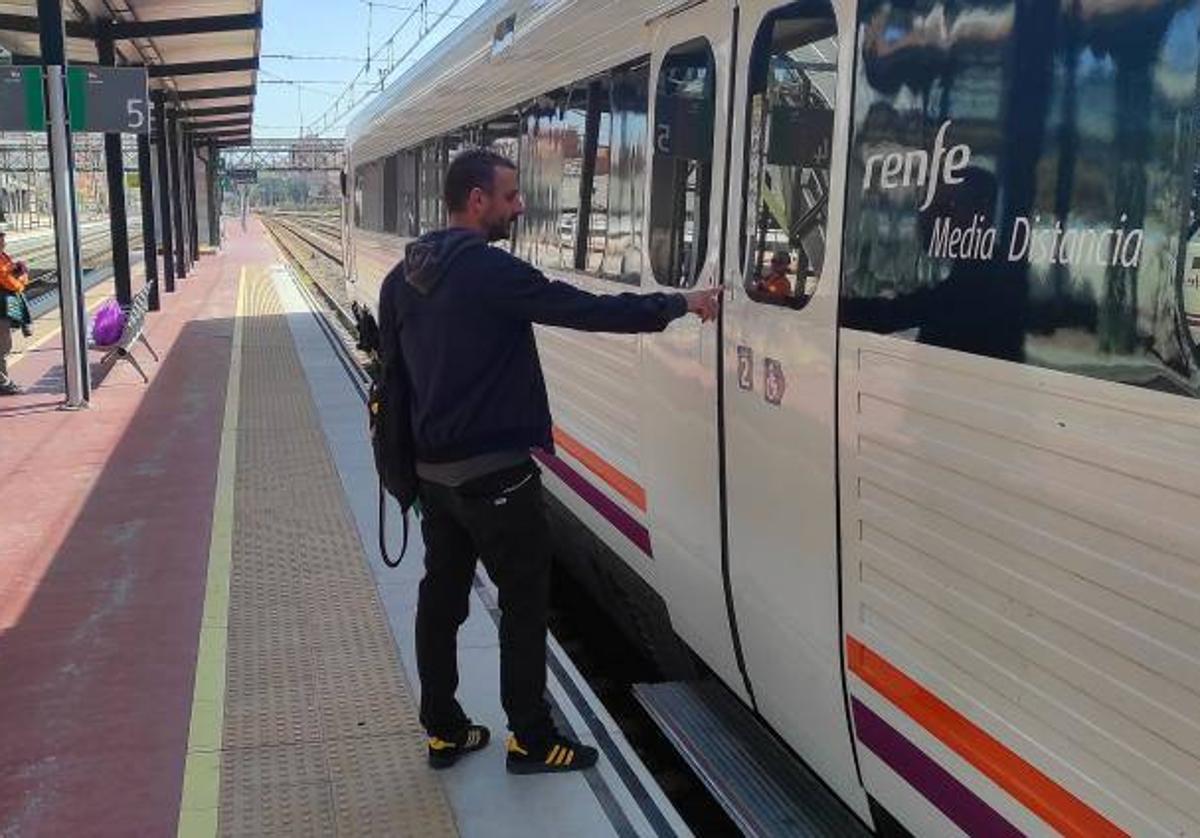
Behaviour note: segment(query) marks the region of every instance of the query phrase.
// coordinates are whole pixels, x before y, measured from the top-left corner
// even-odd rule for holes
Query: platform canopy
[[[164,97],[168,104],[177,108],[197,140],[213,139],[223,145],[249,142],[260,55],[263,0],[67,0],[62,4],[66,25],[68,62],[75,64],[100,64],[100,44],[107,38],[112,38],[118,66],[147,66],[153,97]],[[11,52],[15,65],[39,62],[37,0],[9,0],[0,3],[0,45]]]

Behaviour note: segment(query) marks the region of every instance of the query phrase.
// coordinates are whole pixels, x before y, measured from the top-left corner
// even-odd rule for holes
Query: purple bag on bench
[[[99,347],[111,346],[120,340],[126,321],[126,315],[119,305],[116,300],[110,299],[101,304],[93,317],[92,326],[92,335],[93,343]]]

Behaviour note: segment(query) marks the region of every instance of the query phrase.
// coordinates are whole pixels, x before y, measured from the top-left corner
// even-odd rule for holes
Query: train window
[[[552,99],[547,98],[539,101],[527,109],[523,117],[523,135],[520,144],[518,165],[521,188],[525,204],[525,211],[519,220],[519,233],[516,252],[527,261],[540,267],[557,266],[557,240],[558,192],[552,181],[552,173],[546,159],[551,156],[553,123],[556,108]]]
[[[418,193],[419,197],[418,224],[419,233],[423,234],[441,228],[444,224],[442,185],[444,174],[444,148],[441,140],[433,140],[418,149]]]
[[[519,114],[513,114],[493,119],[481,126],[480,143],[516,163],[519,157],[519,139],[521,131],[521,119]]]
[[[643,62],[635,66],[615,71],[605,80],[596,83],[599,99],[595,120],[596,124],[594,164],[591,182],[590,210],[587,216],[587,271],[603,277],[633,284],[640,284],[642,263],[642,226],[644,214],[645,143],[648,123],[647,116],[649,65]]]
[[[519,163],[520,148],[521,118],[519,112],[495,118],[479,126],[478,141],[481,146],[487,147],[500,154],[515,164]],[[506,248],[511,252],[517,252],[517,239],[520,222],[514,221],[510,229],[507,244],[498,242],[494,245]]]
[[[581,267],[576,257],[577,243],[581,230],[585,229],[585,221],[581,216],[581,202],[585,171],[585,151],[588,117],[588,91],[586,87],[576,87],[564,96],[552,132],[554,140],[550,147],[550,158],[542,161],[556,168],[561,166],[561,179],[558,185],[558,217],[556,234],[557,252],[551,256],[549,266],[569,269]]]
[[[418,200],[418,156],[412,150],[399,152],[396,173],[395,187],[397,194],[397,223],[396,232],[402,237],[414,237],[419,233],[417,208]]]
[[[397,232],[398,186],[398,155],[391,155],[385,159],[384,163],[383,218],[383,227],[384,231],[393,233]]]
[[[674,47],[665,57],[660,70],[656,93],[650,222],[650,257],[656,279],[662,285],[688,287],[695,283],[706,255],[711,184],[715,88],[715,65],[711,48],[706,40],[699,39]]]
[[[1155,13],[1133,13],[1123,6],[959,0],[948,2],[874,5],[861,24],[855,90],[864,107],[856,108],[848,159],[840,324],[936,347],[1200,398],[1200,277],[1189,265],[1200,254],[1199,225],[1189,224],[1197,143],[1195,124],[1200,46],[1194,5],[1154,4]],[[988,35],[930,35],[929,20],[946,18],[945,32],[960,32],[964,21],[987,20]],[[912,91],[935,89],[936,97],[913,96]]]
[[[526,211],[523,217],[519,253],[538,267],[568,269],[575,268],[587,119],[587,88],[583,87],[548,95],[534,104],[526,114],[524,142],[521,151],[521,184],[526,203]]]
[[[811,298],[822,271],[826,249],[830,167],[837,70],[836,18],[827,4],[798,3],[772,13],[761,24],[751,57],[746,142],[743,215],[745,222],[741,251],[747,295],[759,303],[801,308]]]

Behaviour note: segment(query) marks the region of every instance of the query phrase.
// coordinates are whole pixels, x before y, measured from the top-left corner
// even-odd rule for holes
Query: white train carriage
[[[559,446],[542,457],[551,494],[604,548],[590,551],[596,584],[652,592],[678,638],[864,822],[927,834],[1200,835],[1200,310],[1192,245],[1200,5],[1180,0],[924,0],[908,4],[870,0],[499,0],[487,5],[369,106],[348,131],[347,261],[351,294],[369,305],[409,239],[444,223],[440,178],[457,147],[490,143],[518,160],[527,209],[510,246],[550,276],[599,293],[726,284],[726,302],[717,328],[686,318],[656,336],[599,336],[538,327]],[[728,788],[724,798],[747,831],[759,828],[753,809]],[[626,619],[632,633],[655,635],[642,612]],[[645,693],[657,716],[671,716],[664,694]]]

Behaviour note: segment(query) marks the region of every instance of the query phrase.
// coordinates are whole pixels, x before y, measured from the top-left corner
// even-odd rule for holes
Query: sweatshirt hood
[[[452,228],[429,232],[408,245],[405,250],[405,281],[423,296],[428,296],[440,282],[455,259],[463,252],[473,247],[485,245],[485,241],[477,232],[463,228]]]

